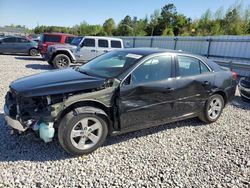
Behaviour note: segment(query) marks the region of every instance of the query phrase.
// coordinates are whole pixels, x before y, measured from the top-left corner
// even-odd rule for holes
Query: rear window
[[[122,42],[118,41],[111,40],[111,48],[121,48],[121,43]]]
[[[61,40],[61,36],[59,35],[44,35],[42,38],[42,42],[54,42],[59,43]]]
[[[108,48],[108,40],[99,39],[98,42],[98,46],[101,47]]]
[[[75,37],[70,36],[72,37],[70,37],[69,35],[67,38],[66,36],[65,43],[71,44],[73,40]]]

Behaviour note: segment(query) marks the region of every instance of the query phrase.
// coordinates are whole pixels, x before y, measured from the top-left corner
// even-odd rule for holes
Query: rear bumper
[[[24,132],[27,128],[22,125],[18,120],[14,119],[13,118],[9,116],[9,111],[6,105],[4,107],[4,112],[5,120],[6,124],[13,128],[14,129],[18,130],[22,132]]]

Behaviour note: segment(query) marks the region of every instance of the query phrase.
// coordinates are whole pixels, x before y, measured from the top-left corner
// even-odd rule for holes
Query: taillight
[[[232,71],[231,70],[232,76],[232,78],[235,80],[237,80],[237,73]]]

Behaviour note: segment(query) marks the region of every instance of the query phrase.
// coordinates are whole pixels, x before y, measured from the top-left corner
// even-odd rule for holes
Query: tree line
[[[108,19],[101,25],[91,25],[84,21],[81,23],[72,27],[44,26],[37,26],[33,31],[34,33],[53,32],[71,33],[77,35],[111,36],[191,36],[220,35],[246,35],[250,34],[250,5],[245,8],[240,4],[236,4],[224,11],[224,8],[220,8],[214,13],[209,9],[198,19],[192,19],[182,14],[178,13],[174,4],[167,4],[159,10],[155,10],[149,17],[139,19],[136,17],[132,17],[128,15],[117,24],[117,26],[113,18]]]

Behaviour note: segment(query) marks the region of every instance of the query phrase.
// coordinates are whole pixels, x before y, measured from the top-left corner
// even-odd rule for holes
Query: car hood
[[[95,77],[84,74],[77,71],[71,68],[66,69],[50,71],[22,78],[15,81],[11,83],[10,88],[16,92],[19,95],[26,96],[24,97],[42,96],[67,93],[71,92],[81,91],[98,88],[102,86],[105,82],[104,78]]]

